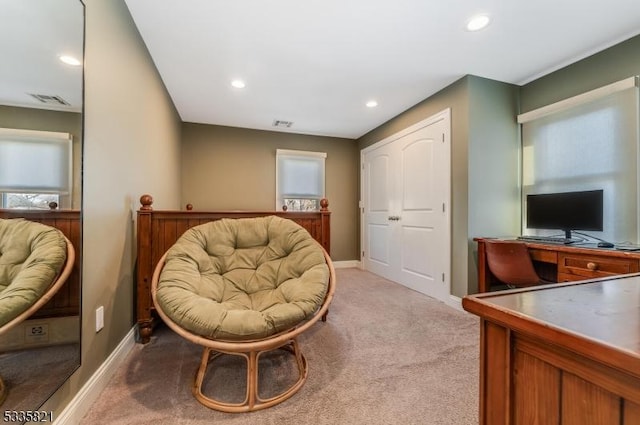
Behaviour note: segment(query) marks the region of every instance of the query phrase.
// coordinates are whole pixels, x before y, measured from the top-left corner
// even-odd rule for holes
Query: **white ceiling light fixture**
[[[81,61],[74,57],[69,55],[60,55],[59,57],[60,61],[61,61],[66,64],[72,66],[78,66],[82,65]]]
[[[371,100],[367,102],[366,105],[368,108],[373,108],[378,106],[378,102],[374,100]]]
[[[231,85],[235,88],[242,89],[246,87],[246,85],[244,81],[238,79],[231,81]]]
[[[489,16],[485,14],[481,14],[473,17],[467,22],[466,29],[469,31],[478,31],[487,27],[490,22]]]

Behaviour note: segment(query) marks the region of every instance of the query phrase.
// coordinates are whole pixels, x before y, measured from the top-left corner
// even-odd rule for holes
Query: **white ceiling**
[[[0,51],[2,55],[0,62],[0,105],[6,105],[78,112],[82,111],[82,67],[72,67],[59,61],[59,55],[72,55],[82,61],[83,51],[83,8],[80,0],[0,0]],[[30,94],[57,96],[65,100],[69,106],[42,103],[34,98]]]
[[[640,33],[640,2],[636,0],[587,1],[581,0],[283,0],[125,0],[128,7],[183,121],[272,130],[273,120],[294,121],[290,132],[357,138],[467,74],[479,76],[520,85],[561,67]],[[478,13],[489,13],[493,22],[482,32],[465,31],[467,19]],[[246,88],[239,90],[229,86],[234,77],[246,81]],[[380,105],[376,108],[365,108],[365,102],[375,98]]]
[[[357,138],[467,74],[518,84],[522,84],[640,33],[640,2],[636,0],[585,1],[581,0],[452,0],[439,2],[422,0],[125,0],[127,5],[183,121],[261,129]],[[0,104],[40,107],[27,93],[58,95],[73,105],[62,109],[81,110],[81,70],[61,64],[56,57],[62,53],[82,54],[82,8],[78,0],[0,0]],[[493,21],[484,31],[474,33],[464,30],[466,21],[476,13],[488,13]],[[273,120],[294,121],[293,128],[283,130],[272,127]],[[241,77],[248,86],[241,90],[230,87],[230,80]],[[372,98],[380,104],[371,110],[363,105]]]

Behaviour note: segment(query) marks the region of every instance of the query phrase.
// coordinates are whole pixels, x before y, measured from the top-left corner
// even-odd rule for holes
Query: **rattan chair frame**
[[[156,293],[159,277],[165,263],[167,252],[162,256],[156,267],[152,278],[151,289],[152,300],[158,314],[165,324],[180,336],[188,340],[204,347],[199,368],[196,373],[192,388],[193,395],[199,402],[209,408],[225,412],[236,413],[253,411],[268,408],[284,401],[296,393],[304,384],[308,375],[308,367],[306,359],[300,349],[296,338],[312,326],[325,315],[334,296],[336,285],[335,269],[328,253],[323,249],[324,257],[330,273],[328,289],[322,304],[312,317],[289,330],[261,339],[242,341],[216,340],[203,337],[186,330],[172,320],[162,309],[157,301]],[[211,362],[221,355],[231,355],[243,357],[247,363],[247,387],[245,399],[239,403],[230,403],[214,399],[205,395],[202,390],[203,383]],[[277,349],[286,350],[294,356],[298,370],[299,376],[295,383],[282,393],[270,398],[263,399],[259,397],[258,364],[260,354]]]

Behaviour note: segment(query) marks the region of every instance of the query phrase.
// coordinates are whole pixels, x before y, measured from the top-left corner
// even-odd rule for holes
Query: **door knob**
[[[401,217],[399,216],[390,216],[389,215],[388,220],[393,221],[399,221]]]

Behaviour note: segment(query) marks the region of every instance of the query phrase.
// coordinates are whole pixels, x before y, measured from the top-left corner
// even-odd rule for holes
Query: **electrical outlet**
[[[48,324],[44,323],[36,324],[28,325],[25,329],[25,342],[29,343],[44,342],[48,342],[49,338],[49,328]]]
[[[96,332],[99,332],[104,326],[104,310],[103,306],[101,306],[96,309]]]

